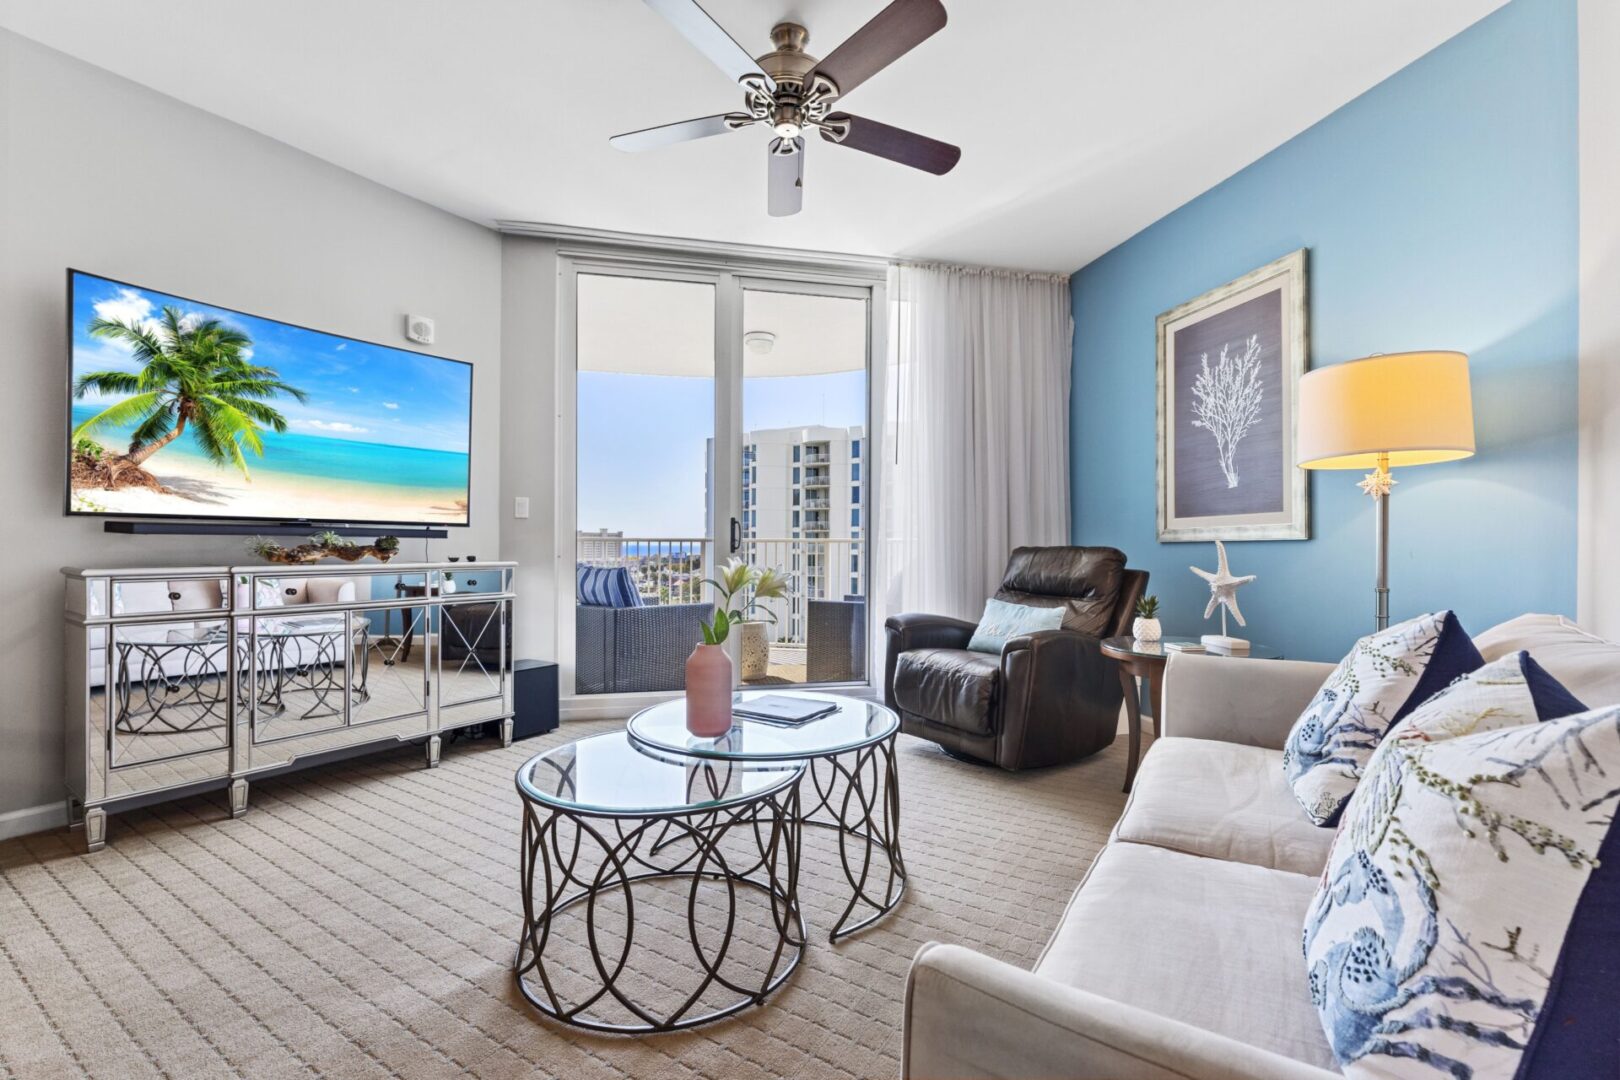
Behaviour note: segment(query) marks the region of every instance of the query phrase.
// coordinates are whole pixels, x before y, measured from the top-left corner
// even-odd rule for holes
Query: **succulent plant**
[[[400,546],[400,541],[399,537],[392,535],[387,535],[376,538],[374,545],[379,551],[397,551]]]
[[[1138,600],[1136,606],[1136,614],[1145,619],[1156,619],[1159,607],[1159,602],[1156,596],[1146,595]]]
[[[282,550],[282,546],[276,541],[268,537],[255,535],[246,542],[247,549],[258,558],[271,559],[274,554]]]
[[[317,533],[310,537],[310,542],[318,546],[326,548],[337,548],[353,546],[353,541],[347,539],[332,530],[326,530]]]

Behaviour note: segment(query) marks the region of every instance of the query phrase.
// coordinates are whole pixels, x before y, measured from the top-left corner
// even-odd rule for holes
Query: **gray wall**
[[[475,363],[472,526],[433,546],[430,555],[471,552],[490,558],[500,553],[501,241],[497,235],[250,131],[0,30],[0,370],[0,426],[7,450],[0,477],[0,821],[0,834],[41,826],[14,813],[62,798],[62,566],[219,564],[246,561],[239,538],[111,536],[95,520],[69,520],[62,513],[66,404],[64,268],[70,266],[298,324],[402,347],[401,318],[408,311],[435,317],[439,342],[427,351]],[[421,557],[421,542],[407,542],[406,557]]]

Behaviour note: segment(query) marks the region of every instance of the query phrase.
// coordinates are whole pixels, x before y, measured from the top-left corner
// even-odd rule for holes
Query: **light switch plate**
[[[514,497],[514,506],[513,513],[515,518],[520,519],[527,519],[530,515],[530,501],[528,497],[520,496]]]

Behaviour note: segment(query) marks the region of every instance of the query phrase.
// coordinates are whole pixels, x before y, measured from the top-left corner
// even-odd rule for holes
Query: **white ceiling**
[[[1237,170],[1491,11],[1500,0],[946,0],[950,23],[937,35],[850,95],[851,111],[962,145],[963,162],[943,179],[811,140],[804,213],[774,220],[765,214],[766,134],[761,128],[634,156],[607,146],[614,133],[734,109],[741,99],[725,78],[639,0],[141,0],[0,0],[1,25],[475,221],[521,220],[724,241],[1071,271]],[[767,52],[769,27],[785,17],[809,26],[811,54],[823,55],[877,11],[885,0],[706,0],[709,11],[751,52]]]

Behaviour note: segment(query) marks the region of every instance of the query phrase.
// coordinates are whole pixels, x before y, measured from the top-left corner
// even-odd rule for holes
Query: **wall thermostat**
[[[406,315],[404,332],[407,339],[415,343],[427,345],[433,344],[435,339],[435,325],[433,319],[424,316]]]

